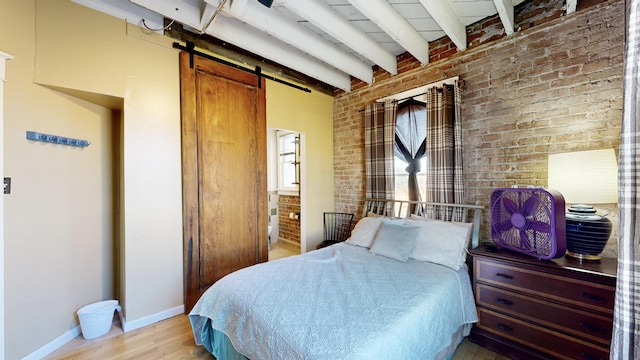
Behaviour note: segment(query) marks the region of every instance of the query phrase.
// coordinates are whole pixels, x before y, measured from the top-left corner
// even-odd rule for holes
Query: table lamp
[[[590,204],[605,204],[618,203],[617,180],[618,173],[616,157],[614,149],[594,150],[555,154],[548,155],[548,188],[559,191],[563,196],[567,204],[572,204],[566,214],[566,237],[567,247],[566,256],[581,260],[601,260],[600,254],[603,250],[610,236],[612,228],[611,221],[607,218],[596,214],[596,210]]]

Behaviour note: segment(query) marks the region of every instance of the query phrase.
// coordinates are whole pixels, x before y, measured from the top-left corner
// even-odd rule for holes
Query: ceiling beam
[[[325,82],[311,77],[301,72],[288,67],[242,48],[231,43],[205,33],[199,34],[189,27],[185,27],[179,22],[175,22],[165,31],[165,35],[181,43],[186,44],[189,42],[193,42],[196,49],[250,68],[261,67],[263,73],[278,77],[284,80],[303,85],[321,93],[333,96],[336,89],[336,87]],[[165,17],[165,24],[169,24],[171,20]]]
[[[278,63],[326,83],[346,91],[350,91],[351,79],[349,75],[339,70],[272,37],[267,34],[239,21],[219,14],[207,29],[206,33]],[[168,2],[160,2],[156,0],[130,0],[138,4],[195,29],[200,29],[205,25],[215,8],[210,6],[202,10],[194,4],[182,0],[179,6],[173,0],[171,7]]]
[[[373,70],[371,66],[328,41],[312,31],[283,15],[276,10],[268,8],[255,1],[248,1],[240,12],[234,5],[223,7],[222,13],[228,16],[233,17],[256,28],[266,35],[270,35],[328,64],[367,83],[373,83]],[[204,0],[209,3],[218,5],[219,0]],[[290,51],[280,46],[281,51]],[[215,27],[215,20],[211,26]],[[245,24],[245,28],[250,27]]]
[[[199,29],[203,26],[202,22],[206,20],[206,15],[203,14],[206,8],[201,8],[192,2],[185,0],[160,1],[148,0],[130,0],[131,2],[148,9],[159,14],[187,25],[195,29]]]
[[[566,3],[566,13],[567,15],[575,12],[577,8],[577,0],[567,0]]]
[[[163,18],[161,15],[130,2],[126,1],[115,2],[107,0],[71,0],[75,3],[112,16],[124,20],[129,23],[141,27],[145,27],[149,30],[159,33],[163,33]]]
[[[351,77],[347,74],[338,70],[308,54],[304,53],[281,41],[259,30],[247,25],[236,19],[222,16],[214,21],[212,25],[206,31],[206,33],[223,40],[241,47],[251,52],[258,54],[290,68],[300,71],[311,77],[332,85],[345,91],[351,91]]]
[[[355,8],[372,21],[407,51],[423,64],[429,63],[429,44],[403,17],[399,15],[391,5],[385,0],[348,0]]]
[[[198,30],[200,34],[204,33],[206,28],[210,26],[211,22],[214,21],[217,16],[221,10],[221,7],[225,4],[222,1],[218,7],[214,6],[208,3],[204,3],[204,8],[202,9],[200,22],[204,25]]]
[[[396,56],[392,54],[385,49],[376,41],[358,29],[324,2],[312,0],[275,0],[299,16],[307,20],[311,23],[342,43],[359,53],[393,75],[397,74],[397,61]]]
[[[493,0],[504,28],[507,35],[510,35],[514,33],[515,26],[514,15],[514,8],[512,0]]]
[[[467,46],[466,28],[464,24],[451,6],[449,1],[445,0],[420,0],[420,2],[423,6],[456,46],[460,50],[465,50]]]

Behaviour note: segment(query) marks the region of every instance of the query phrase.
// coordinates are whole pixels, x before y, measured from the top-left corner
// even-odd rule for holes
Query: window
[[[425,152],[426,146],[426,108],[424,103],[413,99],[408,99],[398,105],[395,134],[394,158],[395,198],[401,200],[424,201],[426,192],[426,175],[425,170],[427,166]],[[415,180],[416,186],[410,186]]]
[[[399,200],[409,200],[409,174],[406,170],[409,164],[405,161],[397,156],[395,156],[394,159],[395,193],[395,198]],[[426,157],[420,158],[420,171],[416,175],[418,185],[420,192],[420,200],[425,202],[426,186],[426,175],[425,171],[426,167]]]
[[[285,193],[296,193],[292,195],[298,195],[299,187],[299,134],[291,132],[281,131],[277,131],[278,173],[278,191]]]

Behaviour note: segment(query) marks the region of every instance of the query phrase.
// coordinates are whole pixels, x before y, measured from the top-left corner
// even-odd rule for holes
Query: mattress
[[[450,348],[455,334],[469,330],[467,325],[478,321],[467,267],[456,270],[437,264],[410,259],[404,262],[373,254],[366,248],[346,243],[341,243],[300,255],[257,265],[234,272],[215,283],[206,291],[189,314],[196,342],[213,352],[211,334],[219,332],[224,334],[237,352],[250,359],[426,359],[433,358]],[[226,357],[214,354],[221,360]]]

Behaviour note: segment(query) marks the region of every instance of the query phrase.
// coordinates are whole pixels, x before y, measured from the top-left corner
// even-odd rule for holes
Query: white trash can
[[[119,308],[117,300],[107,300],[84,306],[77,311],[77,314],[79,318],[81,329],[84,339],[92,339],[103,335],[110,331],[115,310]]]

